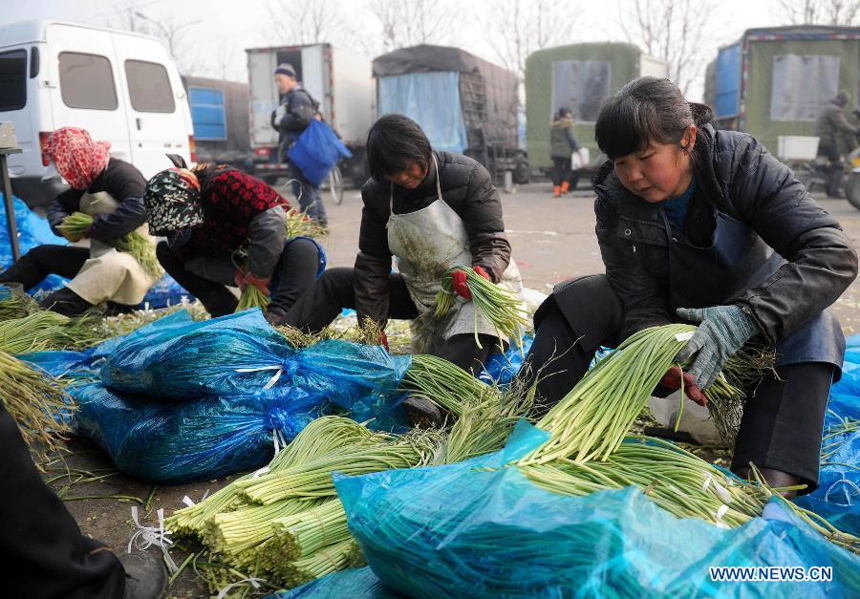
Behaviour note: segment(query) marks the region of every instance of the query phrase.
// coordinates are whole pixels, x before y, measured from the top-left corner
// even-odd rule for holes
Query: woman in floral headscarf
[[[115,250],[113,241],[146,225],[146,217],[143,198],[147,181],[137,168],[122,160],[109,156],[109,142],[94,142],[86,130],[73,127],[65,127],[52,132],[43,149],[51,163],[43,179],[61,176],[71,187],[58,196],[48,211],[48,219],[54,233],[65,237],[75,245],[45,245],[34,248],[0,276],[0,282],[18,282],[26,289],[34,287],[51,273],[72,279],[68,286],[52,293],[40,302],[41,307],[69,315],[80,314],[95,305],[108,301],[121,306],[133,306],[139,304],[155,280],[154,274],[148,274],[131,254]],[[83,212],[93,217],[93,225],[81,239],[60,230],[65,218],[76,212]],[[89,247],[78,243],[83,239],[89,240]]]
[[[321,247],[312,239],[301,236],[289,237],[285,221],[290,204],[273,189],[258,179],[225,165],[203,164],[194,169],[172,168],[156,174],[148,183],[145,196],[146,213],[151,233],[167,239],[157,245],[156,254],[161,265],[175,280],[199,300],[214,318],[236,310],[238,299],[227,287],[254,286],[271,299],[264,314],[272,324],[282,324],[286,312],[313,283],[325,267],[325,256]]]

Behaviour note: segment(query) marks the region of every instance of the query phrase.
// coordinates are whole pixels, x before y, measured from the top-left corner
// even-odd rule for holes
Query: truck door
[[[111,145],[110,155],[129,161],[131,156],[126,109],[119,88],[120,76],[110,33],[89,28],[54,23],[47,26],[46,34],[48,52],[46,85],[50,90],[50,97],[52,121],[39,125],[49,131],[65,126],[74,126],[86,129],[94,140],[110,141]]]
[[[112,33],[120,73],[121,93],[128,105],[127,120],[133,162],[147,178],[171,166],[166,154],[180,154],[187,158],[191,132],[184,116],[188,111],[187,98],[174,64],[163,45],[157,41],[120,33]]]

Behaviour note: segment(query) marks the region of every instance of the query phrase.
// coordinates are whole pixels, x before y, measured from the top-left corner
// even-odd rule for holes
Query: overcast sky
[[[138,0],[134,5],[135,10],[153,19],[175,18],[180,22],[201,21],[188,27],[184,39],[189,48],[187,52],[191,59],[187,69],[191,74],[212,76],[217,74],[225,56],[230,60],[226,71],[230,78],[243,81],[246,77],[244,48],[268,45],[272,40],[271,18],[267,0]],[[116,21],[116,7],[126,4],[129,0],[2,0],[2,20],[6,23],[33,18],[51,18],[104,26]],[[713,17],[712,39],[705,41],[708,56],[715,55],[718,47],[734,41],[748,28],[780,25],[776,9],[776,0],[722,0],[720,13]],[[576,30],[571,32],[569,43],[592,41],[627,41],[617,23],[624,7],[630,0],[579,0],[578,4],[572,0],[570,5],[578,6],[581,12]],[[457,45],[490,61],[498,62],[482,28],[466,20]],[[340,3],[356,35],[375,35],[364,0],[344,0]],[[697,85],[691,90],[690,99],[699,99],[703,85]],[[506,0],[484,0],[488,6]],[[462,6],[473,6],[475,1],[463,0]],[[330,40],[335,46],[343,45],[337,40]],[[399,0],[407,5],[411,0]]]

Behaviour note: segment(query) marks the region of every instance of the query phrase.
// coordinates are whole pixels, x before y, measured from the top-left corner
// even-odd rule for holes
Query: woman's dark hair
[[[667,78],[642,77],[629,83],[605,101],[601,107],[596,123],[595,136],[598,147],[611,160],[642,150],[651,142],[680,144],[683,134],[691,124],[702,125],[713,119],[713,110],[704,104],[688,102],[678,87]]]
[[[558,110],[557,119],[561,119],[567,117],[573,118],[572,117],[572,111],[568,108],[562,108]]]
[[[375,122],[368,134],[366,149],[370,173],[375,180],[382,182],[386,176],[405,171],[414,163],[419,163],[423,168],[428,166],[431,155],[431,145],[426,135],[417,123],[404,115],[392,114],[381,117]]]

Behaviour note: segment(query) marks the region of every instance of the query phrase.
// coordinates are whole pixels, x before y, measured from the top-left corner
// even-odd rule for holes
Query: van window
[[[227,140],[226,121],[223,94],[222,90],[211,88],[188,88],[188,94],[195,139],[200,140]]]
[[[118,103],[113,74],[110,62],[106,57],[96,55],[70,52],[64,52],[59,54],[59,66],[61,97],[64,103],[71,108],[106,110],[114,110],[118,108]]]
[[[25,50],[15,50],[10,52],[0,53],[0,111],[18,110],[26,106],[26,84],[27,54]]]
[[[133,60],[126,60],[125,67],[132,107],[139,112],[171,113],[175,111],[175,103],[167,71],[163,65],[156,63]]]

